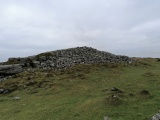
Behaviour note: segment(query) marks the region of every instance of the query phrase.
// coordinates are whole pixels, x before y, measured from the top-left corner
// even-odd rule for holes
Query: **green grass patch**
[[[159,88],[160,80],[160,62],[156,59],[138,59],[138,62],[131,64],[133,65],[117,64],[95,65],[80,65],[64,70],[54,71],[56,70],[36,70],[33,72],[24,72],[19,74],[14,78],[8,80],[0,84],[0,87],[7,88],[16,88],[16,90],[9,94],[0,95],[0,120],[67,120],[102,120],[105,116],[109,116],[113,120],[145,120],[159,111],[160,107],[160,86]],[[20,97],[20,100],[16,100],[13,98],[17,96]],[[120,91],[112,89],[117,87]]]

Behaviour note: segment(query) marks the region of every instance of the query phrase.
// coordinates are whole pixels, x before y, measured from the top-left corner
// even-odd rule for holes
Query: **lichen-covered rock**
[[[22,66],[18,64],[15,64],[11,65],[0,65],[0,76],[3,75],[14,75],[23,71]]]

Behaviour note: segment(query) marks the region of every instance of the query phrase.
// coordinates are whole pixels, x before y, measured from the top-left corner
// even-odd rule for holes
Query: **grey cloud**
[[[0,5],[0,52],[0,61],[5,61],[9,57],[18,57],[31,55],[36,54],[47,51],[66,48],[70,47],[83,46],[90,46],[102,50],[110,52],[117,54],[123,54],[131,56],[152,57],[160,57],[160,48],[159,50],[160,43],[159,38],[160,40],[159,30],[160,32],[160,6],[159,8],[160,2],[159,0],[150,1],[152,0],[83,0],[44,0],[8,0],[6,1],[2,1]]]

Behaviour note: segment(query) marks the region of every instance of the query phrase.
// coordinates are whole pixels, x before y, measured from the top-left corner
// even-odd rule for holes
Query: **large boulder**
[[[18,64],[14,64],[12,65],[0,65],[0,75],[14,75],[23,71],[22,66]]]

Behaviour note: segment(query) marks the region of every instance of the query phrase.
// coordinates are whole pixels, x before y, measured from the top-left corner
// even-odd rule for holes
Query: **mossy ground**
[[[160,62],[156,59],[138,59],[139,62],[137,62],[131,65],[114,65],[116,64],[108,65],[79,65],[66,70],[55,71],[41,70],[37,70],[30,72],[24,72],[18,75],[13,78],[6,81],[0,83],[0,87],[11,87],[15,84],[17,90],[9,94],[0,95],[0,120],[102,120],[105,116],[109,116],[113,120],[145,120],[160,110]],[[119,89],[123,92],[113,91],[110,90],[114,87]],[[20,96],[20,100],[16,100],[12,99],[16,96]]]

